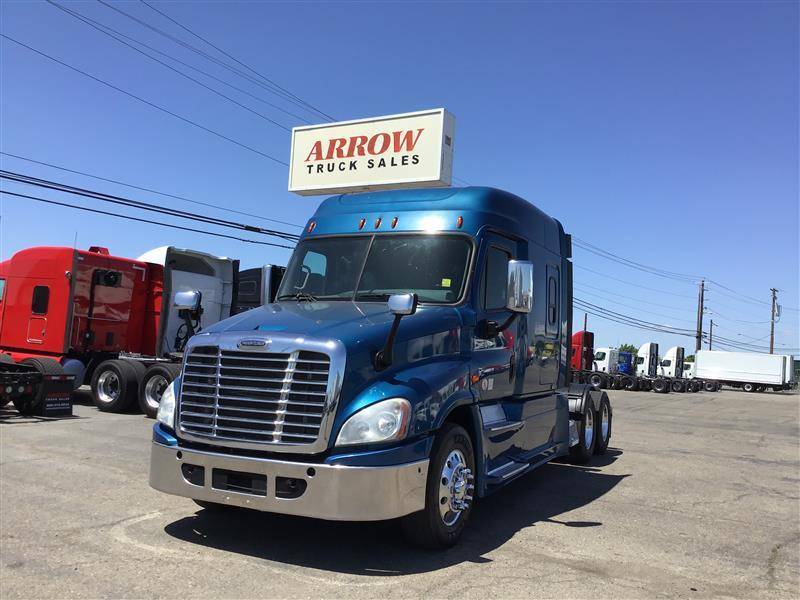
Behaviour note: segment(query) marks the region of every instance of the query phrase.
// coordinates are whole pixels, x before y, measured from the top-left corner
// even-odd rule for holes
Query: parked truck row
[[[154,418],[162,392],[180,371],[183,351],[190,337],[218,321],[268,301],[282,269],[270,266],[239,272],[239,261],[192,250],[169,247],[157,248],[135,259],[112,256],[106,248],[92,247],[87,250],[59,247],[35,247],[19,251],[0,265],[0,373],[4,384],[0,401],[12,401],[21,413],[33,413],[47,392],[43,383],[61,375],[69,376],[75,387],[89,383],[94,402],[102,411],[121,412],[138,403],[143,411]]]
[[[793,357],[789,355],[771,355],[755,353],[699,350],[692,361],[685,361],[685,349],[679,345],[669,348],[663,356],[659,356],[659,344],[652,342],[644,343],[635,354],[608,347],[594,348],[594,333],[580,330],[572,336],[572,364],[574,375],[577,381],[590,384],[597,389],[651,390],[659,393],[678,392],[718,391],[723,385],[739,388],[749,392],[771,389],[777,391],[789,389],[796,384],[793,368]]]

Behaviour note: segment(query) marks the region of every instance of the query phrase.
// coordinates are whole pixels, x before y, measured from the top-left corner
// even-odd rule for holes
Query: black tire
[[[4,363],[7,364],[14,364],[15,361],[13,359],[10,355],[4,353],[0,353],[0,364]],[[0,407],[6,406],[10,401],[11,403],[11,399],[12,398],[8,397],[4,400],[0,400]]]
[[[126,411],[137,400],[139,377],[143,374],[144,368],[140,363],[118,359],[104,361],[94,370],[91,380],[92,397],[94,403],[100,411],[118,413]]]
[[[703,387],[704,391],[709,392],[713,392],[717,391],[717,386],[714,382],[708,381],[703,382]]]
[[[611,389],[616,390],[621,390],[624,386],[623,380],[620,378],[616,377],[612,379],[611,385]]]
[[[431,549],[444,549],[456,544],[461,535],[471,513],[473,489],[470,489],[475,474],[475,462],[472,441],[464,428],[452,423],[446,423],[438,434],[433,446],[427,480],[424,509],[402,518],[401,523],[405,535],[414,544]],[[446,515],[441,514],[440,507],[448,504],[445,497],[440,497],[440,487],[450,455],[457,451],[464,460],[466,469],[471,470],[465,477],[468,484],[466,485],[467,505],[463,510],[450,512],[456,519],[448,524],[445,520]]]
[[[639,381],[639,389],[642,391],[651,391],[652,389],[652,384],[651,380],[643,379]]]
[[[703,387],[700,381],[694,380],[693,379],[690,383],[692,392],[698,392],[702,391]]]
[[[624,389],[631,391],[639,391],[639,384],[638,379],[634,378],[626,378]]]
[[[178,364],[166,363],[156,363],[147,368],[139,384],[138,399],[139,407],[146,416],[151,418],[155,418],[157,413],[161,395],[168,385],[177,377],[182,367]]]
[[[669,386],[667,381],[661,378],[657,378],[651,381],[651,388],[653,392],[660,393],[669,393]]]
[[[580,420],[577,423],[579,443],[569,448],[569,456],[570,462],[577,464],[584,464],[590,460],[595,450],[597,435],[597,415],[591,399],[586,397]],[[591,425],[591,431],[587,433],[587,424]],[[603,397],[608,397],[603,393]]]
[[[756,389],[756,385],[750,382],[742,384],[742,387],[743,391],[750,393],[750,392],[754,392]]]
[[[594,452],[594,454],[599,455],[605,454],[608,448],[611,436],[612,428],[612,421],[613,415],[609,398],[606,394],[603,394],[601,400],[599,409],[596,414],[596,418],[595,422],[597,431]],[[604,421],[607,423],[604,428]]]
[[[40,385],[38,389],[34,395],[30,396],[14,397],[13,402],[15,407],[22,415],[29,415],[34,413],[44,398],[45,389],[45,385]],[[26,358],[19,363],[32,366],[43,375],[63,375],[63,368],[56,360],[49,358]]]
[[[685,383],[681,380],[676,379],[671,382],[670,387],[671,391],[681,393],[686,391]]]
[[[588,378],[588,382],[594,389],[598,390],[604,388],[604,378],[601,374],[593,373]]]

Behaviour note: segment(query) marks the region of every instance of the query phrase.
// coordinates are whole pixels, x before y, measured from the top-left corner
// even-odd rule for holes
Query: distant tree
[[[685,356],[684,361],[687,362],[691,363],[695,362],[695,355],[687,355],[689,356]]]
[[[637,354],[638,348],[635,346],[631,344],[621,344],[619,347],[619,351],[624,352],[629,352],[633,354]]]

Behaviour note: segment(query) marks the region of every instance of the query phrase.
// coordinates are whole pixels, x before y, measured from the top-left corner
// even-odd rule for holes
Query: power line
[[[245,72],[230,65],[220,60],[204,51],[157,27],[103,0],[96,0],[101,4],[123,16],[189,50],[255,84],[291,103],[304,109],[308,110],[303,104],[296,101],[290,96],[273,85],[271,86],[249,75]]]
[[[251,108],[226,95],[159,59],[149,54],[89,21],[77,13],[58,4],[52,0],[45,0],[50,4],[66,13],[83,22],[87,25],[155,62],[191,81],[239,107],[251,113],[285,131],[290,132],[290,128]]]
[[[690,320],[677,318],[677,317],[643,309],[608,297],[603,297],[603,295],[595,292],[589,292],[605,300],[612,302],[617,305],[622,306],[657,316],[669,319],[675,319],[684,322],[690,323]],[[573,287],[580,290],[583,286],[574,283]]]
[[[309,120],[278,105],[268,101],[242,88],[232,84],[217,76],[156,48],[107,25],[78,12],[59,5],[55,5],[60,9],[71,13],[79,17],[83,20],[91,23],[103,30],[111,32],[118,36],[136,44],[174,62],[190,69],[222,84],[257,101],[269,106],[285,114],[308,124]]]
[[[140,186],[64,167],[53,164],[48,162],[40,161],[7,152],[0,151],[0,154],[28,162],[87,177],[155,194],[166,197],[177,199],[183,201],[232,213],[299,228],[304,227],[301,225],[266,217],[261,215],[240,211],[209,203],[191,199],[186,197],[159,191],[154,189]]]
[[[119,196],[107,194],[56,182],[7,171],[0,169],[0,178],[34,186],[68,193],[76,195],[143,210],[220,226],[283,238],[288,241],[297,241],[298,235],[286,232],[253,226],[181,210],[162,207],[152,204]]]
[[[278,84],[273,80],[262,74],[224,50],[211,42],[206,38],[201,36],[189,28],[144,0],[139,0],[145,5],[182,29],[205,43],[257,76],[268,82],[277,88],[312,110],[332,121],[337,120]]]
[[[45,203],[113,217],[133,221],[181,230],[250,243],[288,249],[293,249],[293,247],[264,241],[250,239],[209,231],[135,217],[127,215],[60,202],[8,191],[0,189],[0,194],[18,197]]]
[[[693,284],[702,279],[702,277],[669,271],[643,264],[626,258],[610,252],[577,237],[573,236],[573,244],[582,249],[625,266],[651,274],[669,279]]]
[[[583,306],[587,306],[593,309],[602,311],[612,315],[617,318],[621,318],[633,323],[642,324],[647,326],[660,328],[665,333],[678,333],[695,335],[694,331],[689,329],[676,327],[652,322],[640,319],[616,312],[606,308],[586,301],[576,297],[573,301]]]
[[[116,86],[84,71],[32,47],[5,34],[0,33],[0,36],[50,60],[106,86],[160,111],[236,145],[284,166],[290,166],[286,162],[274,157],[248,145],[227,136],[189,119]]]
[[[605,278],[614,280],[624,284],[652,291],[677,297],[688,298],[694,299],[694,296],[685,295],[651,287],[633,283],[623,279],[614,277],[598,271],[579,265],[574,265],[575,267],[601,276]]]
[[[584,283],[582,280],[580,284],[573,284],[577,287],[578,286],[601,292],[605,294],[609,294],[613,296],[617,296],[635,302],[643,303],[651,306],[655,306],[668,309],[679,312],[685,313],[687,309],[670,305],[662,304],[638,298],[633,298],[626,294],[622,294]],[[593,291],[588,293],[594,293]]]

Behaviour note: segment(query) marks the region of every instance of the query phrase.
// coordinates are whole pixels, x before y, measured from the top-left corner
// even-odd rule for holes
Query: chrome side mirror
[[[517,313],[528,313],[532,310],[533,302],[533,264],[528,261],[510,260],[508,264],[507,293],[507,309]]]
[[[388,297],[388,305],[390,312],[397,316],[402,316],[411,315],[415,313],[417,309],[418,299],[417,295],[412,293],[408,293],[406,294],[394,294]]]
[[[173,303],[176,308],[183,310],[197,311],[201,305],[202,293],[196,290],[190,290],[192,291],[175,292]]]

